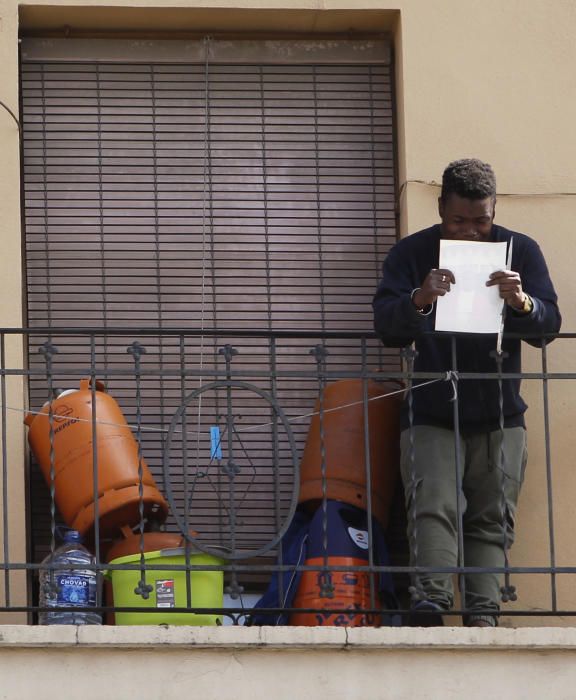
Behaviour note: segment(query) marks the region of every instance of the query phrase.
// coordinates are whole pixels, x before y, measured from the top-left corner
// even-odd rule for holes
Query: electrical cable
[[[13,119],[17,126],[20,138],[22,137],[22,130],[20,122],[13,111],[2,101],[0,99],[0,106],[6,110],[10,115]]]
[[[549,192],[497,192],[496,197],[500,198],[504,197],[509,198],[537,198],[572,197],[576,196],[576,191],[553,191]],[[403,180],[399,188],[397,200],[399,202],[408,184],[420,184],[430,187],[441,188],[442,184],[434,180],[413,179]]]

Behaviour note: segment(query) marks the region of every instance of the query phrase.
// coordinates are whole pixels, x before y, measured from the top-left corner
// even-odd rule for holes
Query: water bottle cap
[[[82,537],[78,531],[74,530],[67,530],[64,534],[63,539],[64,543],[82,543]]]

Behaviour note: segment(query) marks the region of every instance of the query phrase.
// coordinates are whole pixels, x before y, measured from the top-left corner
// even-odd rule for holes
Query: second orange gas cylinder
[[[51,479],[51,462],[53,458],[55,498],[56,504],[67,525],[83,534],[90,532],[94,528],[95,514],[94,501],[98,502],[99,527],[101,536],[112,535],[124,526],[136,526],[140,519],[140,465],[142,473],[142,499],[145,517],[164,522],[168,512],[168,506],[142,457],[139,465],[138,445],[117,402],[105,392],[104,385],[96,381],[95,402],[96,422],[97,500],[94,495],[93,444],[93,393],[88,379],[81,379],[79,390],[63,393],[51,403],[52,421],[49,420],[50,405],[46,404],[38,414],[29,414],[24,421],[29,427],[28,441],[49,486]]]
[[[300,503],[310,501],[316,505],[323,495],[322,455],[324,455],[326,486],[326,497],[348,503],[366,510],[368,503],[367,455],[366,441],[369,449],[372,514],[386,527],[389,510],[399,472],[400,412],[402,393],[394,393],[384,398],[378,398],[403,388],[401,383],[367,381],[367,417],[365,413],[363,380],[351,379],[329,383],[325,388],[323,398],[322,427],[320,413],[320,404],[316,401],[315,412],[312,418],[301,463]]]

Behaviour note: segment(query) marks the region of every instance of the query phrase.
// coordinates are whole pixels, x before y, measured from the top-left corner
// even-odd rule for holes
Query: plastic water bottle
[[[45,625],[66,624],[82,625],[87,624],[101,625],[102,619],[98,612],[75,611],[72,607],[96,607],[97,595],[97,579],[94,567],[95,559],[82,544],[81,536],[75,529],[65,532],[63,544],[42,561],[43,566],[40,570],[40,588],[39,601],[40,607],[54,608],[55,610],[39,614],[39,624]],[[50,567],[54,565],[71,565],[69,564],[86,565],[86,569],[76,568],[64,568],[54,569],[52,577]],[[69,609],[58,609],[64,607]]]

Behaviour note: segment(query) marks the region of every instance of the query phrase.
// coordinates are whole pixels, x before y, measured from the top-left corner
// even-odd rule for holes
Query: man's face
[[[478,200],[461,197],[452,192],[445,201],[439,200],[439,213],[442,221],[441,226],[443,239],[457,240],[490,241],[492,227],[495,211],[495,199],[491,197]]]

